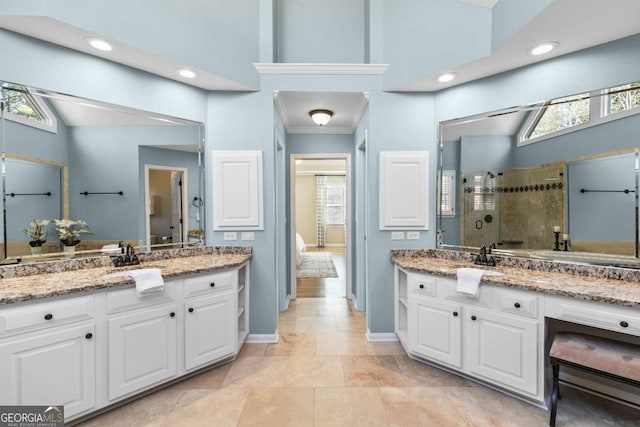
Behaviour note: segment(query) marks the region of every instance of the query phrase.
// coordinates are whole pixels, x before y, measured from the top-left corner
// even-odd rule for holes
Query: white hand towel
[[[476,298],[479,296],[479,288],[481,279],[484,272],[483,270],[470,268],[459,268],[457,271],[457,279],[456,292],[468,296]]]
[[[135,281],[136,285],[136,292],[139,297],[164,290],[164,282],[159,268],[149,268],[147,269],[141,269],[128,271],[127,275]]]

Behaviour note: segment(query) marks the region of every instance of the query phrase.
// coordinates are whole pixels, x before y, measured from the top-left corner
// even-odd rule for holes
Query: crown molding
[[[284,109],[281,103],[279,95],[279,91],[275,91],[277,92],[274,92],[274,101],[276,108],[278,112],[284,128],[287,133],[289,133],[289,128],[286,116],[284,113]]]
[[[336,64],[292,63],[253,63],[254,68],[261,74],[303,74],[326,75],[380,75],[384,74],[389,65],[387,64]]]

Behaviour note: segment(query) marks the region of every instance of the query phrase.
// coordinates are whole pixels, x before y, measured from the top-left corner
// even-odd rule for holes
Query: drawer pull
[[[626,328],[629,326],[628,322],[624,321],[621,321],[620,324],[621,327]]]
[[[91,333],[87,333],[85,336],[86,339],[88,340],[92,338],[93,336],[93,334]]]
[[[453,314],[454,317],[457,317],[458,316],[458,312],[454,311]]]
[[[211,282],[210,285],[210,287],[213,287],[211,288],[215,287],[215,282]]]
[[[477,320],[477,318],[474,314],[473,316],[472,314],[471,319],[473,321]]]
[[[49,320],[53,319],[53,315],[51,313],[47,313],[44,317],[45,320]]]
[[[424,289],[424,284],[420,284],[419,287],[420,289]]]
[[[171,312],[170,315],[170,317],[175,317],[175,312]]]
[[[520,308],[521,306],[519,302],[516,302],[514,305],[515,308]]]
[[[189,308],[188,310],[191,314],[194,310],[193,308]]]

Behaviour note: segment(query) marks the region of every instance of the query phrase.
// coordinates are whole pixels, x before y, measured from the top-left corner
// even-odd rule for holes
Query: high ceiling
[[[507,40],[488,55],[473,61],[440,70],[436,73],[423,76],[386,89],[397,91],[430,92],[475,80],[640,33],[640,0],[550,0],[549,5],[525,24]],[[178,67],[190,65],[162,56],[139,47],[116,41],[114,50],[110,52],[99,52],[89,47],[83,40],[88,31],[47,16],[0,14],[0,27],[115,62],[208,90],[242,91],[251,89],[243,84],[224,78],[214,70],[196,70],[199,74],[196,80],[188,80],[177,76],[175,72]],[[367,98],[365,93],[311,92],[281,92],[276,95],[276,101],[288,133],[352,133],[366,105]],[[335,112],[333,120],[323,128],[314,127],[309,118],[308,111],[314,108],[327,108]],[[311,74],[323,74],[340,73],[340,67],[348,64],[297,64],[305,67],[305,72]],[[535,57],[528,54],[529,48],[543,41],[554,41],[559,43],[559,48],[547,55]],[[499,0],[448,0],[467,3],[477,7],[479,13],[495,7]],[[436,76],[444,71],[453,71],[460,77],[445,85],[436,81]],[[355,64],[364,68],[380,67],[371,73],[384,74],[386,68],[375,64]],[[257,73],[274,72],[274,70],[256,65]],[[292,66],[296,64],[272,64],[273,67]],[[75,121],[69,114],[65,120]],[[336,65],[331,70],[326,65]],[[93,120],[87,116],[84,120]]]

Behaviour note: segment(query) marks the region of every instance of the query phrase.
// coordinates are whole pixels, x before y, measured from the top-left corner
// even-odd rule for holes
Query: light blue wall
[[[277,62],[286,63],[363,63],[365,55],[365,0],[277,0]]]
[[[580,189],[597,190],[634,190],[635,184],[635,153],[592,160],[568,164],[568,191],[569,234],[572,241],[633,241],[635,237],[635,200],[634,193],[580,193]]]
[[[435,209],[436,133],[432,94],[409,94],[378,92],[371,92],[369,99],[369,193],[370,219],[367,237],[369,261],[367,297],[367,327],[371,333],[393,332],[393,266],[390,260],[389,251],[394,248],[432,248],[435,244]],[[391,232],[379,230],[378,214],[379,198],[379,151],[405,151],[407,150],[430,150],[430,197],[429,206],[430,218],[428,231],[421,231],[420,240],[391,241]]]
[[[89,2],[82,0],[31,0],[27,2],[19,0],[3,0],[0,14],[8,10],[19,15],[22,6],[25,15],[29,15],[34,7],[38,7],[44,15],[85,30],[88,35],[97,34],[112,40],[135,46],[145,51],[174,61],[177,67],[181,64],[189,64],[193,67],[219,75],[227,79],[252,87],[258,84],[258,76],[251,64],[258,61],[258,2],[254,0],[190,0],[187,8],[181,2],[171,1],[153,2],[146,0],[111,0],[107,2]]]
[[[276,257],[276,269],[277,285],[279,297],[278,302],[278,311],[282,312],[286,310],[291,292],[291,281],[289,277],[287,249],[288,245],[288,206],[286,202],[288,195],[286,191],[286,177],[289,169],[289,165],[286,154],[287,136],[280,116],[276,109],[274,109],[274,122],[275,134],[274,143],[275,161],[276,211],[276,233],[277,239],[274,241]]]
[[[250,323],[250,333],[255,334],[274,334],[277,326],[278,298],[274,244],[276,239],[275,232],[274,113],[273,91],[263,91],[253,93],[233,93],[211,92],[208,98],[208,117],[207,122],[206,163],[211,164],[211,150],[258,150],[263,152],[263,179],[264,231],[255,231],[255,240],[251,242],[232,242],[223,240],[223,232],[213,232],[212,211],[212,195],[208,191],[208,200],[205,198],[207,223],[206,244],[211,245],[245,244],[253,246],[253,258],[251,262]],[[211,182],[212,174],[209,167],[206,172],[206,183]]]
[[[86,238],[101,240],[106,239],[117,240],[144,239],[144,170],[140,169],[139,156],[139,146],[150,145],[197,145],[199,128],[186,126],[128,126],[126,127],[71,127],[69,146],[69,174],[70,218],[75,219],[84,219],[94,233]],[[112,192],[123,191],[125,195],[80,195],[83,191],[96,192]]]
[[[491,54],[491,10],[456,1],[444,0],[383,0],[383,28],[371,27],[372,38],[377,31],[382,31],[384,42],[384,55],[383,62],[391,65],[385,75],[385,87],[393,87],[424,76],[446,71],[448,67],[454,67]]]
[[[442,91],[436,94],[436,121],[442,121],[505,108],[539,102],[549,99],[640,80],[640,34],[617,41],[563,56]]]
[[[33,219],[48,219],[61,218],[61,189],[62,173],[59,167],[7,158],[5,162],[7,199],[6,204],[7,241],[28,241],[32,240],[23,232]],[[45,193],[50,192],[51,196],[37,195],[19,196],[11,197],[9,193]],[[48,226],[49,233],[47,241],[57,241],[53,227]]]
[[[475,135],[473,136],[461,136],[460,170],[464,171],[489,170],[500,169],[509,169],[513,163],[514,149],[514,139],[512,136],[492,135]]]
[[[0,43],[4,58],[19,58],[19,61],[0,61],[0,80],[8,81],[115,104],[183,118],[200,122],[205,122],[206,97],[203,91],[177,82],[172,81],[121,65],[4,30],[0,30]]]
[[[531,21],[550,4],[554,0],[509,0],[505,1],[498,1],[492,10],[492,46],[493,50],[497,50],[500,46],[513,36],[524,26]],[[540,40],[541,43],[548,40]]]
[[[367,231],[366,222],[370,220],[369,216],[371,212],[367,199],[367,189],[369,185],[366,174],[369,161],[369,151],[366,142],[368,136],[369,120],[369,109],[368,104],[353,136],[353,143],[355,147],[353,162],[353,171],[354,205],[354,216],[355,220],[352,240],[354,249],[352,254],[353,282],[353,291],[355,308],[360,311],[366,310],[366,289],[367,285],[366,278],[366,260],[365,256],[367,249],[366,235]]]
[[[527,167],[590,155],[598,154],[623,149],[636,147],[640,145],[640,115],[635,115],[622,118],[565,134],[521,147],[515,150],[513,168]]]
[[[9,120],[5,120],[5,127],[6,149],[8,153],[12,153],[44,160],[67,164],[67,152],[68,130],[65,124],[54,109],[47,103],[52,113],[57,118],[57,132],[55,133],[36,128],[31,126]]]

